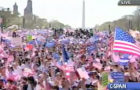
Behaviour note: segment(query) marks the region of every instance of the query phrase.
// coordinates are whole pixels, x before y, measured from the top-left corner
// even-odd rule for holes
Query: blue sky
[[[66,24],[70,25],[73,27],[77,27],[75,28],[81,27],[82,23],[82,1],[84,0],[32,0],[33,2],[33,13],[43,18],[45,18],[49,21],[54,20],[58,20],[63,23]],[[136,7],[134,6],[118,6],[117,4],[119,0],[85,0],[86,4],[86,27],[94,27],[94,25],[99,24],[101,24],[107,21],[112,21],[120,18],[125,15],[129,14],[133,14],[136,9]],[[23,15],[24,8],[26,7],[27,1],[28,0],[0,0],[0,7],[5,7],[5,8],[9,7],[12,11],[13,7],[13,5],[16,1],[19,7],[19,12]]]

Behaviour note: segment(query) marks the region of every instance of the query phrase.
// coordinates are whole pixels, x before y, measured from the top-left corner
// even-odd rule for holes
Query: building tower
[[[13,6],[13,14],[18,14],[18,5],[15,3]]]
[[[26,8],[24,10],[24,16],[32,16],[33,15],[32,8],[32,1],[30,0],[28,0]]]
[[[32,5],[32,1],[30,0],[28,0],[26,8],[24,10],[24,27],[27,28],[31,28],[33,20],[33,14]]]

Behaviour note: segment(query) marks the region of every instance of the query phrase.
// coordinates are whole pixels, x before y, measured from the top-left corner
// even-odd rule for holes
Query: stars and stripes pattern
[[[63,63],[59,61],[60,62],[58,62],[54,65],[57,65],[55,66],[64,71],[74,72],[75,71],[73,65],[69,64],[63,64]]]
[[[67,79],[70,80],[71,73],[74,72],[75,72],[73,64],[75,63],[69,61],[69,56],[66,50],[64,45],[63,44],[62,51],[63,57],[63,61],[57,61],[55,64],[56,68],[57,67],[64,72]]]
[[[129,54],[136,55],[140,56],[140,47],[139,47],[135,44],[136,42],[132,36],[128,33],[119,28],[116,28],[115,31],[115,35],[113,49],[114,52],[118,52],[125,53]]]

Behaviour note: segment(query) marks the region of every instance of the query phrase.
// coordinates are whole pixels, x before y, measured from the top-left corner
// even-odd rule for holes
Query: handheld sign
[[[124,82],[124,73],[120,72],[111,72],[111,76],[115,83],[116,82]]]
[[[128,66],[129,64],[130,59],[129,58],[129,54],[124,54],[122,58],[120,58],[119,63],[120,65],[124,66]]]
[[[83,78],[88,79],[89,77],[88,73],[87,72],[83,66],[82,68],[78,68],[77,71],[80,77]]]
[[[31,35],[28,35],[27,37],[27,41],[31,41],[33,39]]]
[[[102,74],[101,83],[103,86],[107,86],[109,82],[108,77],[108,73],[107,72],[103,72]]]
[[[22,45],[22,39],[20,38],[12,38],[11,41],[12,44],[17,47],[21,47]]]

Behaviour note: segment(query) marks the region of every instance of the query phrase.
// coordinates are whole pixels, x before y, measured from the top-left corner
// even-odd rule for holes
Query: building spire
[[[16,2],[15,3],[13,7],[13,12],[14,14],[18,14],[18,6]]]

